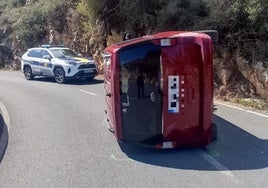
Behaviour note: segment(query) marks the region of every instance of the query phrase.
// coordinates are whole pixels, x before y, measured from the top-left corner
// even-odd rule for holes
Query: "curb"
[[[3,103],[0,100],[0,163],[1,163],[7,148],[9,135],[8,133],[9,133],[10,120],[9,117],[8,112]]]

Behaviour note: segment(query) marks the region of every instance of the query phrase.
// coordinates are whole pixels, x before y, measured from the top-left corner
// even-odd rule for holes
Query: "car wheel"
[[[63,69],[59,67],[60,68],[56,68],[54,72],[54,77],[56,82],[60,84],[61,84],[65,83],[66,79],[65,77],[65,73]]]
[[[30,66],[26,66],[25,68],[24,66],[24,75],[27,80],[32,80],[34,77],[32,73],[32,70]]]

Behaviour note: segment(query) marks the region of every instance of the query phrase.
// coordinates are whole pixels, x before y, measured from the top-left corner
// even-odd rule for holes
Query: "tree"
[[[158,27],[162,30],[185,30],[190,29],[192,30],[199,29],[199,22],[204,19],[208,16],[209,10],[206,3],[202,0],[170,0],[164,1],[166,0],[161,0],[160,3],[163,8],[159,10],[158,17]]]

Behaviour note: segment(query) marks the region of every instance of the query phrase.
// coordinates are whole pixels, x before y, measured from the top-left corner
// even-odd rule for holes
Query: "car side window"
[[[40,57],[42,57],[41,50],[37,49],[33,50],[32,50],[28,53],[28,57],[42,58]]]
[[[44,58],[44,56],[48,56],[51,57],[51,56],[47,50],[42,50],[41,53],[41,57]]]

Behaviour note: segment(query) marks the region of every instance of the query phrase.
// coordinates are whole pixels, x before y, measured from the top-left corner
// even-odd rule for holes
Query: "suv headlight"
[[[71,61],[65,60],[65,63],[69,65],[75,66],[79,64],[80,63],[74,62],[76,61]]]

